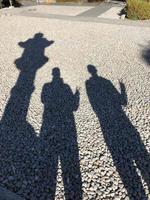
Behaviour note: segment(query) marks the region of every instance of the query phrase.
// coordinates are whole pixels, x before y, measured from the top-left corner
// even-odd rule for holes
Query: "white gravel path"
[[[72,196],[67,199],[100,200],[150,200],[150,193],[149,189],[150,185],[150,155],[150,112],[149,108],[150,86],[150,71],[149,64],[142,57],[142,50],[149,45],[150,28],[112,25],[99,23],[62,21],[50,19],[31,18],[27,17],[14,16],[0,18],[0,82],[0,116],[1,120],[0,129],[0,185],[6,187],[11,190],[28,199],[38,199],[42,200],[52,199],[49,195],[53,188],[49,188],[49,182],[46,182],[53,172],[49,171],[47,161],[52,157],[55,161],[54,155],[58,156],[59,164],[57,177],[56,194],[55,200],[65,199],[64,190],[62,179],[65,169],[76,168],[73,176],[76,175],[77,183],[76,189],[72,189]],[[79,88],[80,97],[80,101],[78,109],[73,114],[70,120],[75,120],[77,139],[78,146],[75,139],[68,144],[74,146],[70,148],[77,148],[72,156],[76,157],[79,152],[79,158],[80,168],[77,160],[72,163],[68,162],[63,169],[59,153],[50,155],[52,138],[44,143],[40,143],[38,151],[41,148],[47,149],[47,154],[43,153],[43,159],[39,166],[44,170],[41,179],[37,160],[35,142],[25,134],[30,134],[24,127],[34,130],[36,140],[42,138],[41,131],[43,120],[44,105],[41,101],[41,95],[44,84],[52,81],[52,69],[56,67],[60,69],[61,76],[66,84],[70,87],[76,96],[76,88]],[[34,84],[35,90],[28,79],[29,72],[23,71],[24,64],[33,65],[42,61],[38,55],[41,55],[40,44],[42,48],[46,47],[44,55],[49,59],[47,62],[44,56],[44,61],[39,68],[35,77]],[[114,86],[120,94],[119,81],[123,83],[121,87],[124,92],[124,87],[126,88],[127,98],[127,105],[121,109],[121,105],[114,103],[113,98],[117,98]],[[29,46],[18,42],[24,42],[30,39],[29,43],[33,41],[33,37],[39,32],[44,34],[45,42]],[[18,109],[25,106],[18,103],[23,101],[21,95],[24,95],[24,101],[29,103],[28,111],[22,111],[25,120],[18,123],[15,119],[19,119]],[[97,78],[90,79],[90,74],[86,68],[90,64],[96,67],[98,75],[105,79]],[[15,63],[21,62],[19,59],[23,59],[22,66],[18,65],[22,70],[22,78],[16,82],[21,72],[16,67]],[[52,133],[57,127],[52,127],[53,119],[50,126]],[[17,93],[17,87],[24,88],[25,92],[21,90]],[[56,126],[57,119],[54,113],[54,124]],[[55,41],[49,47],[47,41]],[[71,178],[66,179],[66,188]],[[33,159],[29,156],[33,150]],[[23,140],[26,146],[21,147]],[[26,78],[30,84],[25,83]],[[61,160],[65,159],[65,155],[63,155]],[[28,51],[25,54],[24,47]],[[103,110],[108,113],[103,114]],[[61,90],[58,86],[57,91]],[[58,95],[55,100],[58,101]],[[28,163],[33,160],[34,163]],[[90,69],[94,71],[94,67]],[[21,139],[19,137],[26,137]],[[80,178],[80,171],[82,180]]]

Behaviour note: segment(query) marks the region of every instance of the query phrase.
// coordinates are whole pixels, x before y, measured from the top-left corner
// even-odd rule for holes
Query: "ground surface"
[[[112,3],[113,2],[107,3],[102,3],[98,5],[90,4],[78,5],[80,4],[74,4],[72,5],[71,3],[67,5],[65,4],[59,4],[47,5],[41,4],[37,5],[34,1],[33,5],[30,6],[25,3],[23,3],[23,6],[19,8],[5,8],[0,10],[0,15],[2,14],[6,14],[6,15],[19,13],[24,14],[24,13],[28,14],[37,15],[53,15],[66,16],[71,17],[69,16],[76,17],[101,17],[102,14],[102,18],[111,19],[111,18],[115,19],[119,19],[121,10],[125,7],[125,4],[120,2],[116,2]],[[31,3],[30,0],[29,3]],[[106,12],[106,16],[105,14]]]
[[[91,200],[122,200],[150,200],[150,166],[149,103],[150,74],[149,61],[149,43],[150,27],[145,27],[105,24],[99,23],[63,21],[52,19],[33,18],[17,16],[7,17],[3,16],[0,20],[0,66],[1,75],[0,94],[0,115],[1,119],[0,126],[0,185],[18,194],[26,199],[54,199],[58,200],[62,199]]]
[[[79,6],[56,6],[58,5],[54,6],[45,6],[47,5],[43,6],[45,5],[36,7],[36,11],[35,12],[45,13],[58,14],[71,16],[75,16],[81,13],[93,8],[92,6],[85,6],[87,7]]]

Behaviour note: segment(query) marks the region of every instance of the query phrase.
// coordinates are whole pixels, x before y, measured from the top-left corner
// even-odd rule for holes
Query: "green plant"
[[[131,19],[138,19],[143,20],[150,19],[150,0],[127,0],[127,17]]]

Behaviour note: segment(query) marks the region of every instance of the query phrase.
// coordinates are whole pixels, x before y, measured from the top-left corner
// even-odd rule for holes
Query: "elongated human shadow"
[[[120,86],[121,93],[118,92],[111,82],[111,81],[97,75],[97,71],[96,67],[92,65],[88,65],[88,70],[91,76],[86,82],[86,88],[88,97],[92,107],[98,118],[106,144],[110,152],[115,166],[128,193],[130,200],[148,200],[144,188],[142,184],[140,175],[137,173],[137,169],[139,169],[143,178],[147,184],[147,185],[150,190],[150,157],[140,137],[140,135],[128,118],[122,108],[122,105],[127,106],[127,97],[126,93],[125,86],[121,81]]]
[[[54,41],[49,41],[45,38],[44,38],[42,33],[37,33],[34,37],[24,42],[20,42],[18,46],[23,47],[24,51],[21,57],[15,61],[16,66],[20,71],[17,81],[15,85],[12,89],[10,93],[10,97],[5,108],[0,124],[0,181],[1,185],[6,187],[11,190],[23,196],[27,199],[32,199],[36,193],[33,188],[38,188],[35,183],[38,161],[38,142],[33,127],[28,123],[27,119],[27,114],[29,106],[31,96],[35,89],[34,84],[36,73],[48,60],[44,53],[45,48],[51,45]]]
[[[59,68],[54,68],[52,73],[53,77],[52,82],[48,83],[44,85],[41,97],[42,101],[44,105],[43,122],[40,137],[42,142],[41,157],[41,170],[40,168],[42,182],[46,183],[49,187],[49,196],[43,197],[46,199],[55,200],[56,182],[58,167],[58,161],[60,160],[61,167],[65,193],[65,200],[82,200],[82,185],[80,169],[79,160],[79,152],[78,148],[76,128],[75,123],[74,116],[73,112],[77,110],[79,105],[79,92],[77,89],[74,95],[69,85],[68,85],[63,82],[63,80],[60,76],[60,72]]]
[[[149,42],[148,46],[143,49],[142,53],[142,57],[144,60],[149,66],[150,68],[150,42]]]

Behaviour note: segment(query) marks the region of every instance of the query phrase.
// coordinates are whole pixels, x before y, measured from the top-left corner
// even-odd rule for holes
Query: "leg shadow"
[[[17,81],[15,85],[11,90],[10,97],[5,108],[0,124],[0,155],[1,159],[0,164],[0,182],[2,186],[6,187],[10,190],[19,194],[27,199],[32,199],[32,195],[34,195],[34,188],[37,187],[36,179],[36,175],[38,160],[38,141],[35,133],[33,128],[30,124],[26,119],[30,101],[31,96],[35,89],[34,84],[36,73],[49,59],[44,55],[44,49],[49,46],[53,43],[53,41],[49,41],[43,37],[43,33],[37,33],[34,37],[24,42],[20,42],[19,46],[25,49],[21,57],[15,61],[16,66],[20,71]]]
[[[125,114],[121,106],[127,104],[127,97],[124,84],[120,81],[120,87],[121,93],[118,92],[111,82],[111,81],[97,75],[96,67],[88,64],[88,70],[91,76],[86,82],[86,88],[88,97],[92,107],[97,116],[99,120],[105,141],[113,159],[114,165],[115,165],[125,187],[128,193],[129,198],[133,200],[149,200],[145,193],[140,177],[137,172],[137,168],[139,169],[143,178],[147,184],[147,185],[150,190],[150,157],[141,139],[139,134]]]
[[[75,123],[74,116],[73,112],[77,110],[79,105],[79,93],[78,89],[74,95],[69,85],[65,84],[60,76],[60,72],[59,68],[54,68],[52,74],[53,78],[51,82],[44,85],[41,98],[44,105],[43,124],[41,129],[41,133],[40,137],[42,142],[41,146],[41,170],[40,168],[41,176],[41,182],[46,183],[44,190],[46,190],[46,184],[49,188],[49,196],[43,197],[46,199],[55,200],[56,181],[58,166],[58,160],[60,160],[62,172],[62,176],[64,185],[65,195],[66,200],[82,200],[82,185],[80,169],[79,158],[79,152],[78,148],[76,128]]]

